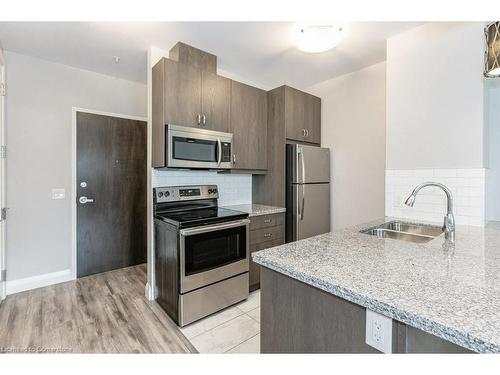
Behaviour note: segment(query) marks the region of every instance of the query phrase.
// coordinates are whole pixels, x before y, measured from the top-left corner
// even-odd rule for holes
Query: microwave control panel
[[[221,158],[221,162],[230,162],[231,160],[231,143],[229,142],[222,142],[221,145],[221,151],[222,155]]]

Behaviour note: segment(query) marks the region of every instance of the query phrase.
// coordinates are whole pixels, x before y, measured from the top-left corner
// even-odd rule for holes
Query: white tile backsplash
[[[407,207],[404,202],[415,186],[423,182],[430,181],[442,183],[451,190],[454,198],[454,211],[457,225],[463,225],[484,226],[485,220],[485,169],[479,168],[477,169],[426,169],[404,170],[386,170],[386,200],[385,215],[393,217],[436,222],[442,223],[446,208],[446,199],[444,194],[439,188],[427,187],[419,192],[414,207]]]
[[[196,185],[206,185],[213,184],[218,186],[219,194],[219,205],[223,206],[225,205],[248,204],[252,204],[252,175],[248,174],[222,174],[212,171],[163,170],[159,170],[153,169],[152,174],[152,187],[167,186]]]

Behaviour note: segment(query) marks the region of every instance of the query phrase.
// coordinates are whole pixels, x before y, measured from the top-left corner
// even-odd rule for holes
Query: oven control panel
[[[202,186],[182,186],[162,187],[158,187],[153,189],[154,198],[154,202],[157,203],[173,202],[191,200],[205,199],[209,199],[218,198],[218,189],[217,185],[204,185]]]

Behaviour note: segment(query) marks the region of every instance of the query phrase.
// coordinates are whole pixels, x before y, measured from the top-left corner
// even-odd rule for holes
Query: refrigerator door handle
[[[300,149],[299,147],[298,154],[300,158],[301,164],[301,172],[302,174],[300,182],[303,183],[305,182],[305,170],[304,155],[301,147]]]
[[[305,190],[304,185],[301,185],[302,194],[301,215],[300,213],[301,221],[304,219],[304,215],[305,199]]]
[[[302,148],[298,148],[298,156],[300,159],[302,176],[301,177],[301,181],[304,182],[305,178],[305,168],[304,157],[303,153]],[[302,221],[304,217],[304,213],[305,195],[305,190],[303,185],[299,185],[302,191],[302,195],[301,200],[302,200],[301,205],[300,212],[299,210],[300,216],[300,220]]]

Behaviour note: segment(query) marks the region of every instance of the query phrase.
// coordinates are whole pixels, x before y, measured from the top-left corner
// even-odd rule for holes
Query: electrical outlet
[[[392,319],[379,314],[367,309],[366,312],[366,344],[371,346],[384,353],[392,353]]]

